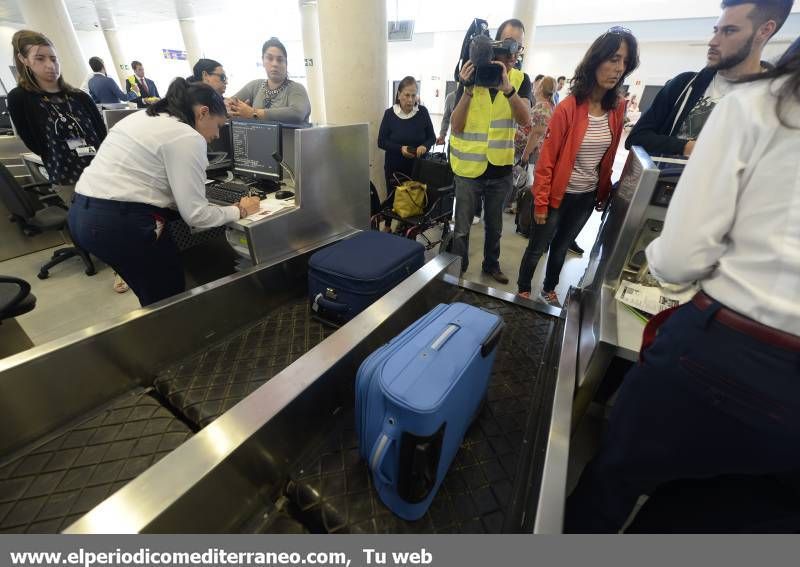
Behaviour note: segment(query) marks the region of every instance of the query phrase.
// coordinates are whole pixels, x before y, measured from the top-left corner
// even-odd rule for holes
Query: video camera
[[[490,88],[497,88],[502,83],[502,69],[493,61],[499,58],[515,55],[519,52],[520,46],[515,40],[509,38],[501,41],[492,41],[486,20],[475,19],[469,28],[462,47],[461,60],[457,66],[455,78],[458,82],[461,64],[467,60],[471,61],[475,67],[475,72],[469,84]]]

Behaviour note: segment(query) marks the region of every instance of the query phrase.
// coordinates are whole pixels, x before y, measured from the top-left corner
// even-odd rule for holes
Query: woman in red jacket
[[[610,194],[612,166],[622,133],[625,109],[620,89],[625,79],[639,65],[638,42],[628,29],[613,27],[594,42],[577,68],[571,83],[571,94],[558,105],[550,122],[536,167],[533,187],[534,207],[534,220],[527,247],[520,266],[517,286],[519,296],[530,298],[532,278],[541,255],[550,247],[543,287],[539,298],[552,305],[561,306],[555,291],[568,249],[595,208],[601,209]]]

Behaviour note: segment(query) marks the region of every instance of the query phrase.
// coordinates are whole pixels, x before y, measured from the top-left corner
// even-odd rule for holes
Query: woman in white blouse
[[[620,528],[639,497],[668,481],[729,475],[772,475],[800,469],[800,316],[800,70],[800,49],[786,54],[774,69],[757,77],[719,102],[701,133],[669,207],[662,235],[646,249],[651,273],[663,282],[682,284],[699,283],[701,290],[691,302],[677,309],[661,327],[655,340],[642,354],[642,360],[625,376],[600,453],[588,466],[567,505],[566,530],[574,532],[615,532]],[[780,523],[780,515],[766,512],[733,529],[764,527],[770,531],[794,528]],[[731,529],[731,517],[722,524],[702,527],[709,532]]]
[[[257,198],[222,207],[209,203],[205,195],[207,143],[219,137],[219,128],[227,121],[224,99],[208,85],[200,83],[190,84],[180,78],[172,82],[165,97],[144,112],[135,113],[119,123],[109,134],[90,166],[85,169],[76,186],[76,196],[69,214],[69,225],[76,244],[100,258],[122,276],[144,306],[181,292],[186,288],[176,246],[164,228],[166,221],[179,215],[193,228],[211,228],[235,221],[259,210]]]

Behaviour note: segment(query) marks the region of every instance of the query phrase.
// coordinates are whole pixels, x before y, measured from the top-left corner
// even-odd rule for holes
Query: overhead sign
[[[162,49],[162,55],[164,59],[171,60],[187,60],[188,56],[187,52],[182,50]]]

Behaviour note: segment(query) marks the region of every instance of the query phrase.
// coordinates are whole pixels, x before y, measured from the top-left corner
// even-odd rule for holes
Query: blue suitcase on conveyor
[[[349,321],[425,264],[424,246],[417,242],[395,235],[374,231],[365,231],[317,252],[309,259],[308,285],[312,311],[322,320],[338,326]]]
[[[429,507],[458,449],[486,394],[498,343],[502,334],[503,322],[498,315],[461,303],[439,305],[391,341],[374,352],[360,366],[356,380],[356,424],[361,456],[368,462],[379,497],[394,513],[406,520],[420,519]]]

